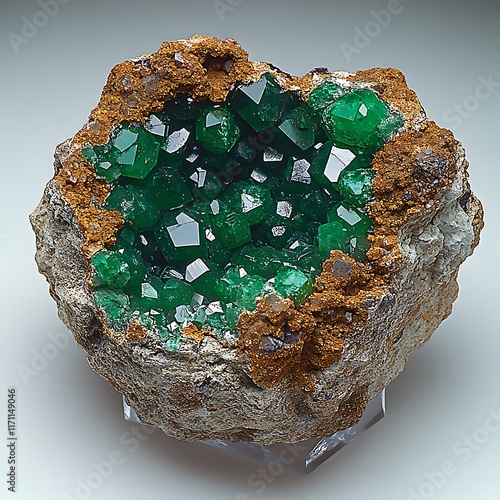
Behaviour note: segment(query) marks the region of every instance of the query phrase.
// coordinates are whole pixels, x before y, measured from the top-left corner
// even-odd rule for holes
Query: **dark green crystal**
[[[281,117],[291,93],[284,90],[273,76],[269,74],[265,74],[256,82],[238,86],[230,100],[230,104],[253,129],[258,132],[275,125]]]
[[[237,124],[236,118],[230,108],[225,105],[220,107],[212,107],[202,111],[196,122],[196,138],[207,151],[218,154],[226,153],[231,150],[240,137],[240,131]]]
[[[197,102],[185,94],[178,94],[143,124],[124,122],[111,133],[109,143],[83,147],[82,156],[94,168],[95,176],[110,183],[110,193],[104,204],[104,209],[120,211],[125,222],[112,248],[100,250],[90,259],[95,299],[115,328],[126,328],[132,318],[156,333],[167,351],[175,351],[182,340],[182,331],[189,324],[201,329],[212,328],[220,339],[237,339],[237,323],[242,312],[255,310],[258,297],[279,297],[291,299],[298,306],[313,292],[313,282],[332,250],[339,250],[359,261],[366,260],[372,224],[366,207],[372,198],[372,157],[402,126],[402,119],[371,90],[347,88],[328,76],[310,92],[306,102],[294,91],[283,89],[272,74],[264,74],[257,82],[236,85],[225,103]]]

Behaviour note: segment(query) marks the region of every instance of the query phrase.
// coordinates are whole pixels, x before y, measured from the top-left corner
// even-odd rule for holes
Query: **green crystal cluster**
[[[327,77],[315,88],[305,102],[296,92],[283,89],[271,74],[266,74],[255,83],[238,85],[223,104],[194,101],[186,95],[179,95],[167,103],[162,111],[150,116],[146,124],[124,123],[113,132],[107,144],[83,148],[82,155],[94,167],[96,176],[109,182],[112,188],[103,208],[118,210],[126,221],[113,248],[101,250],[92,257],[94,297],[115,327],[125,327],[133,318],[158,332],[171,350],[176,349],[182,329],[190,323],[199,328],[211,328],[223,338],[236,337],[239,314],[255,308],[257,297],[275,294],[301,305],[313,289],[313,282],[332,250],[338,249],[358,260],[365,259],[371,222],[364,209],[371,198],[372,157],[402,125],[401,117],[394,113],[371,90],[343,88]]]

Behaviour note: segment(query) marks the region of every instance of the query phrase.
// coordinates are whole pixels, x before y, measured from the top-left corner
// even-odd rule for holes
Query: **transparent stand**
[[[325,461],[339,451],[350,442],[385,416],[385,388],[380,395],[370,401],[360,422],[352,427],[323,438],[311,438],[307,440],[291,444],[285,443],[278,443],[271,445],[262,445],[254,443],[224,441],[226,440],[208,440],[199,442],[207,445],[235,453],[247,456],[268,462],[275,462],[280,464],[285,468],[304,474],[310,473]],[[133,408],[129,406],[123,397],[124,416],[126,420],[143,425]]]

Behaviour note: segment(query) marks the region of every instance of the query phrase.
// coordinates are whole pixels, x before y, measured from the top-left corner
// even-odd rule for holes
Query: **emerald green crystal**
[[[312,90],[308,97],[308,104],[315,110],[320,110],[324,108],[330,104],[335,100],[342,95],[343,89],[333,81],[329,78],[325,78],[316,88]]]
[[[126,321],[130,308],[129,297],[119,290],[109,290],[103,289],[95,291],[94,296],[97,305],[105,311],[107,316],[113,325],[119,328]]]
[[[322,190],[315,190],[305,194],[299,200],[299,209],[312,220],[322,222],[326,222],[326,215],[325,208],[330,206],[334,201],[340,201],[340,197],[335,190],[330,194]]]
[[[262,246],[257,249],[254,254],[255,256],[255,262],[253,266],[249,266],[248,273],[257,274],[267,279],[270,279],[275,276],[283,265],[283,258],[281,253],[272,246]]]
[[[114,288],[120,288],[125,286],[129,281],[131,276],[129,266],[123,257],[119,252],[103,250],[96,254],[90,259],[94,270],[93,283],[96,287],[104,286]]]
[[[283,90],[275,78],[270,74],[265,74],[256,82],[238,86],[235,91],[229,103],[253,129],[258,132],[270,127],[278,122],[282,115],[288,100],[291,94]]]
[[[289,268],[282,268],[278,273],[276,277],[275,284],[276,291],[283,297],[292,299],[296,305],[303,303],[307,297],[312,293],[313,289],[311,277],[296,269],[288,267]]]
[[[190,143],[193,138],[192,126],[184,126],[174,121],[169,125],[168,134],[160,146],[159,157],[160,161],[166,165],[174,164],[178,162],[179,156],[186,152]]]
[[[193,291],[191,287],[181,279],[171,278],[166,281],[160,293],[160,297],[159,297],[161,308],[165,310],[173,309],[181,305],[190,303],[193,295]]]
[[[232,300],[235,304],[248,310],[254,310],[256,306],[255,302],[258,297],[263,295],[263,290],[267,280],[257,275],[245,275],[242,279],[239,285],[237,285],[232,294]]]
[[[331,209],[328,214],[328,223],[319,227],[318,232],[318,242],[320,253],[328,256],[331,250],[341,250],[345,253],[352,256],[364,254],[368,248],[364,245],[355,241],[351,242],[351,238],[357,238],[366,237],[367,232],[371,230],[371,222],[369,218],[366,214],[345,202],[340,202]]]
[[[236,287],[241,283],[243,278],[246,274],[246,272],[243,268],[235,267],[231,267],[222,277],[220,281],[217,284],[217,290],[220,295],[220,298],[226,302],[230,303],[233,299],[233,293]]]
[[[206,253],[206,242],[203,219],[200,215],[187,210],[178,209],[174,211],[166,212],[158,223],[155,228],[155,233],[160,249],[167,260],[186,262]]]
[[[131,184],[126,187],[117,184],[112,190],[105,203],[105,208],[120,211],[126,221],[130,223],[133,228],[138,231],[150,229],[154,226],[160,216],[160,211],[152,199],[151,195],[144,189]]]
[[[231,150],[240,137],[240,131],[238,127],[236,118],[231,109],[226,106],[213,107],[203,110],[197,119],[196,124],[196,138],[207,151],[218,154],[226,153]]]
[[[150,174],[145,180],[151,199],[159,210],[164,211],[174,208],[180,207],[192,201],[193,197],[186,183],[178,172],[169,170],[160,167]]]
[[[271,195],[268,189],[257,184],[244,181],[240,181],[227,190],[225,198],[235,211],[242,214],[247,221],[249,225],[253,226],[262,222],[271,207],[272,203]]]
[[[285,118],[278,126],[278,128],[291,142],[302,150],[306,150],[310,148],[315,144],[316,138],[316,132],[319,125],[319,119],[313,114],[312,110],[305,106],[301,106],[296,108],[289,114]]]
[[[344,201],[336,204],[328,213],[327,217],[329,222],[340,222],[345,227],[347,232],[353,236],[364,235],[371,229],[371,221],[367,214]]]
[[[209,300],[217,300],[217,285],[219,278],[219,273],[214,272],[203,259],[198,258],[186,266],[184,280],[190,284],[195,292],[205,297]]]
[[[337,147],[332,142],[328,142],[321,146],[311,162],[311,167],[308,169],[313,180],[331,192],[338,189],[338,183],[341,173],[345,170],[353,170],[359,168],[370,168],[371,158],[365,154],[356,153],[345,147]]]
[[[318,245],[320,253],[324,256],[329,256],[331,250],[343,250],[346,245],[346,232],[344,227],[340,222],[337,221],[333,222],[329,222],[320,226],[318,230]]]
[[[372,192],[371,185],[373,177],[373,171],[370,169],[358,169],[356,170],[345,170],[340,173],[338,181],[338,189],[342,197],[351,204],[357,207],[364,207],[372,197]]]
[[[90,260],[95,303],[104,310],[113,327],[123,329],[134,319],[156,334],[166,351],[177,351],[187,325],[213,330],[220,339],[233,342],[238,336],[237,326],[242,312],[255,310],[257,297],[288,298],[300,306],[313,291],[313,282],[332,250],[339,250],[361,262],[366,261],[372,224],[367,212],[374,175],[371,164],[374,154],[402,127],[402,119],[370,90],[348,88],[346,81],[339,85],[334,77],[325,78],[310,92],[306,103],[296,91],[284,89],[272,74],[265,74],[256,82],[235,85],[225,103],[199,102],[182,93],[165,103],[164,109],[151,114],[144,124],[124,122],[111,132],[107,144],[87,145],[80,151],[97,176],[111,185],[104,209],[119,211],[125,222],[112,248],[99,250]]]
[[[163,288],[163,284],[162,280],[154,276],[150,276],[141,283],[139,288],[140,292],[139,298],[140,298],[139,304],[140,312],[147,312],[153,310],[160,311],[161,307],[160,296]]]
[[[126,284],[125,288],[129,290],[141,283],[146,275],[148,270],[143,259],[142,253],[128,245],[122,249],[118,250],[124,262],[127,264],[130,275],[130,277]]]
[[[212,218],[212,227],[216,238],[219,238],[224,246],[229,249],[233,249],[242,246],[251,241],[251,236],[250,227],[246,218],[242,215],[232,212],[222,212]]]
[[[110,155],[117,164],[122,176],[140,179],[144,179],[157,163],[160,144],[156,136],[148,132],[144,127],[127,124],[125,124],[119,131],[113,141],[113,148]]]
[[[380,100],[374,92],[365,89],[348,92],[322,111],[323,122],[330,137],[336,144],[343,144],[369,151],[375,150],[386,142],[391,134],[397,132],[401,124],[400,120],[392,121],[390,112],[386,104]],[[391,121],[391,125],[387,126],[386,121]]]

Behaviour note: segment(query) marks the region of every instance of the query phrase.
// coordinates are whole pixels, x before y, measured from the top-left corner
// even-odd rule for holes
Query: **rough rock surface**
[[[382,391],[401,371],[412,352],[428,340],[441,321],[449,315],[458,291],[458,267],[477,245],[482,224],[482,206],[470,191],[464,150],[451,134],[427,120],[414,94],[407,87],[403,76],[394,69],[377,69],[352,75],[337,72],[328,76],[374,90],[405,117],[405,129],[376,156],[373,167],[377,173],[373,186],[375,201],[368,209],[375,228],[368,263],[357,263],[340,252],[332,252],[306,304],[296,309],[284,302],[278,306],[262,300],[257,311],[243,316],[240,322],[241,338],[239,345],[222,345],[214,335],[188,336],[176,353],[165,352],[159,340],[139,327],[120,332],[111,331],[91,295],[89,255],[111,242],[121,222],[117,215],[98,208],[107,195],[107,187],[96,180],[78,152],[86,142],[104,143],[111,127],[124,117],[141,121],[180,87],[200,99],[201,88],[211,99],[221,101],[235,81],[252,81],[271,68],[283,83],[307,93],[326,73],[317,70],[299,79],[284,74],[262,63],[249,63],[244,52],[235,42],[198,37],[165,45],[158,53],[125,63],[114,68],[99,104],[81,133],[56,148],[55,176],[48,184],[40,204],[30,218],[37,237],[37,264],[47,278],[61,318],[86,352],[90,365],[122,394],[144,422],[157,426],[170,436],[183,440],[228,439],[265,443],[290,442],[328,435],[358,422],[368,401]],[[196,81],[197,62],[184,76],[163,71],[162,62],[181,50],[185,60],[203,55],[205,72]],[[208,58],[236,61],[232,78],[214,76]],[[142,89],[133,94],[136,102],[116,83],[135,71],[132,82],[142,77]],[[282,349],[265,354],[272,328],[281,331]],[[191,78],[191,89],[180,84]],[[176,80],[173,90],[164,86]]]

